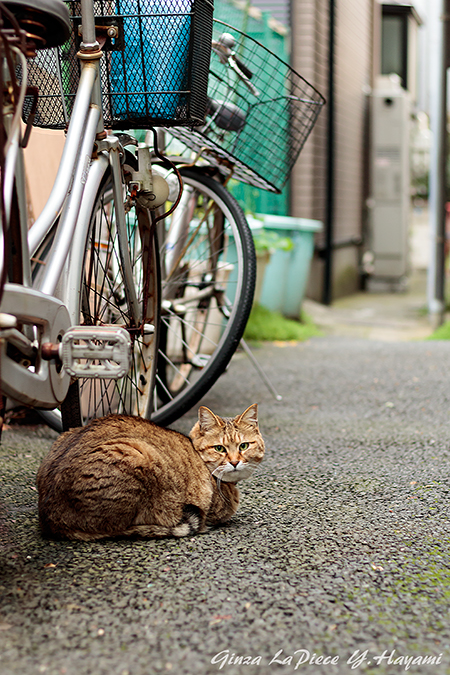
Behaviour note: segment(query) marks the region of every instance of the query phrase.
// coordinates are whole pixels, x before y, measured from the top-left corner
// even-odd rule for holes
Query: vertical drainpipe
[[[323,280],[322,303],[329,306],[332,301],[333,244],[334,238],[335,173],[335,156],[334,152],[335,138],[335,112],[334,105],[335,83],[335,28],[336,0],[329,0],[329,46],[328,69],[328,88],[327,103],[328,115],[327,124],[328,148],[326,174],[327,194],[325,226],[324,276]]]
[[[430,195],[429,199],[431,252],[427,286],[428,306],[431,322],[435,328],[442,324],[445,318],[445,249],[446,223],[445,223],[447,139],[447,69],[448,61],[447,32],[448,12],[450,8],[450,0],[439,0],[432,8],[434,12],[430,21],[432,32],[431,37],[434,42],[434,49],[430,66],[431,73],[430,77],[431,83],[430,109],[431,129],[433,138],[430,162]]]

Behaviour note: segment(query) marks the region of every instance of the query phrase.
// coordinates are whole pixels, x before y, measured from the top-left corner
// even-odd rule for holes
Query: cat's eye
[[[223,453],[227,451],[223,445],[217,445],[213,448],[218,452]]]
[[[241,451],[245,451],[249,447],[249,443],[245,442],[240,444],[239,448]]]

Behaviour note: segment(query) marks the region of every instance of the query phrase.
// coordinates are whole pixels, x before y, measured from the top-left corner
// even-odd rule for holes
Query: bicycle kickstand
[[[283,397],[277,392],[274,386],[271,381],[254,355],[249,346],[243,338],[241,338],[240,343],[245,352],[263,381],[273,396],[277,401],[281,401]]]

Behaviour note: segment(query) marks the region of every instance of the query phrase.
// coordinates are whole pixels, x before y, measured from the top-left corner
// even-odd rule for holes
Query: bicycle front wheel
[[[161,319],[154,405],[151,419],[160,424],[170,424],[198,402],[225,370],[242,337],[252,305],[256,274],[256,261],[252,235],[242,210],[237,202],[222,184],[198,168],[181,168],[184,187],[181,202],[171,217],[161,222],[159,231],[162,286]]]
[[[149,211],[140,207],[137,203],[130,203],[126,215],[126,242],[120,241],[116,220],[111,175],[108,171],[99,190],[92,214],[86,245],[80,292],[80,324],[87,326],[118,324],[129,331],[132,342],[132,355],[131,366],[126,376],[118,380],[94,379],[79,379],[70,386],[69,393],[61,407],[63,429],[85,424],[91,419],[113,413],[150,417],[153,403],[153,391],[156,371],[160,301],[160,269],[156,229],[152,224]],[[122,270],[121,253],[130,256],[133,280],[140,310],[140,322],[137,326],[127,300],[127,282]]]

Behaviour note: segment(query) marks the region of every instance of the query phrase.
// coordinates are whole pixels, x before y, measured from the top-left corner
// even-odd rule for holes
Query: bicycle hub
[[[138,190],[136,197],[137,203],[144,208],[151,209],[155,209],[162,205],[167,200],[169,193],[169,187],[167,181],[159,175],[153,175],[153,191],[145,190]]]
[[[162,205],[167,200],[169,193],[169,186],[166,180],[161,176],[152,172],[151,159],[149,147],[144,145],[140,145],[137,150],[138,160],[138,170],[132,172],[132,179],[129,184],[129,189],[136,192],[136,201],[141,207],[149,209],[155,209]]]

